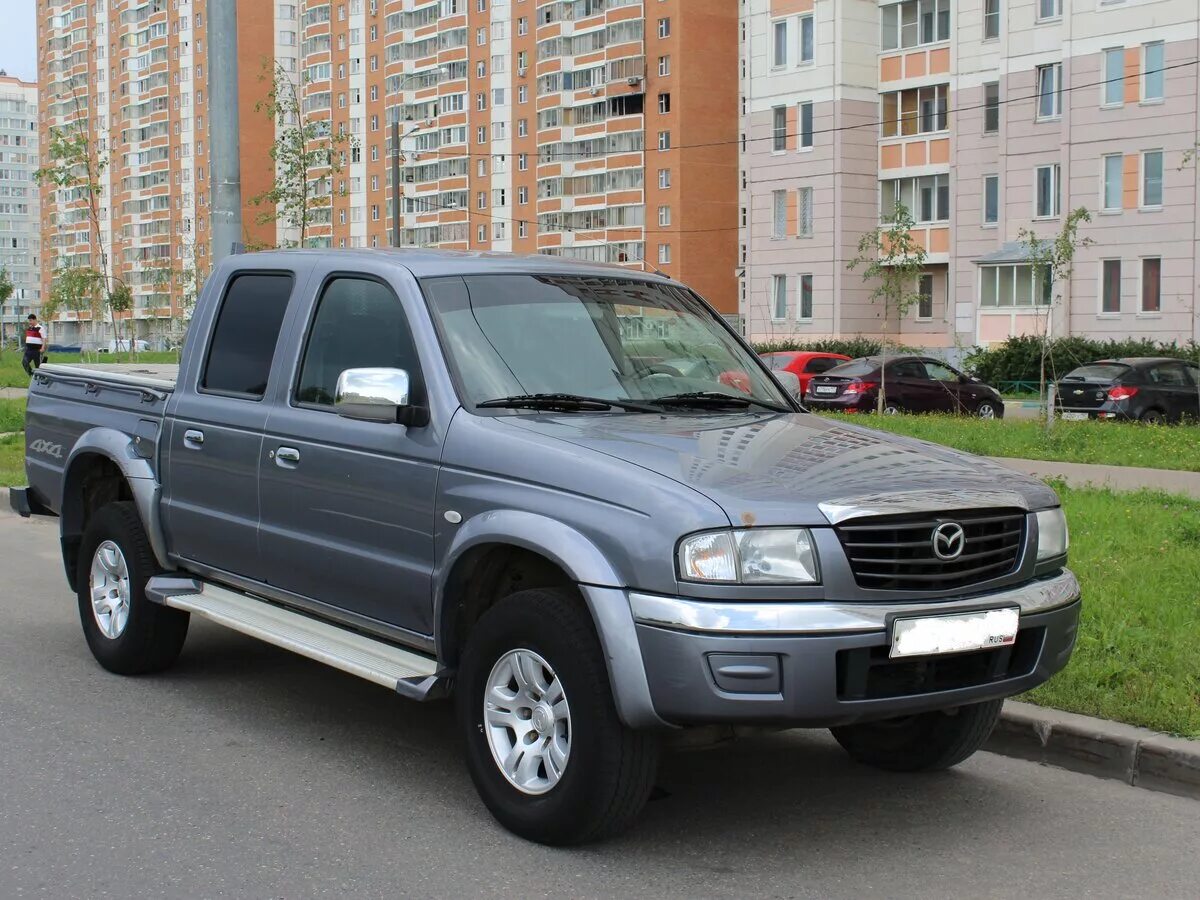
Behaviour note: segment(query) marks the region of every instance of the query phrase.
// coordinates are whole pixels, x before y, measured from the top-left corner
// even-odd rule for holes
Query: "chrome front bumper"
[[[1038,580],[1010,589],[962,599],[893,603],[872,603],[827,601],[761,603],[716,602],[631,592],[629,598],[634,618],[638,624],[687,632],[715,634],[766,635],[855,634],[885,631],[895,617],[946,614],[962,611],[1017,606],[1023,616],[1035,615],[1069,605],[1081,598],[1078,580],[1070,570],[1064,569],[1058,575]]]

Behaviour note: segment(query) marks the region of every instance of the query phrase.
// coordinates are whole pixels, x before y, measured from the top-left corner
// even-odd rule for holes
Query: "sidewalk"
[[[1063,479],[1070,486],[1090,485],[1120,490],[1155,489],[1200,499],[1200,472],[1192,472],[1141,467],[1116,466],[996,457],[987,457],[992,461],[1008,468],[1041,478],[1051,477]]]
[[[25,399],[27,395],[27,389],[14,387],[0,387],[0,399]]]

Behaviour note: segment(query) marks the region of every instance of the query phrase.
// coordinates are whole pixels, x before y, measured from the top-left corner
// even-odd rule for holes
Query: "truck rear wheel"
[[[544,844],[565,845],[600,839],[626,829],[639,814],[651,790],[657,769],[658,745],[655,736],[626,728],[617,715],[601,646],[590,617],[578,596],[562,589],[537,589],[514,593],[487,611],[473,628],[464,650],[457,686],[458,717],[465,734],[468,770],[484,803],[499,822],[521,837]]]
[[[133,675],[161,670],[171,665],[179,655],[187,634],[190,614],[153,603],[145,595],[146,582],[159,570],[134,504],[126,500],[105,505],[93,515],[84,533],[79,555],[76,582],[80,618],[87,643],[96,660],[106,669],[118,674]]]
[[[1001,711],[1003,700],[993,700],[944,711],[937,711],[900,718],[833,728],[832,735],[852,758],[861,763],[885,770],[903,772],[944,770],[963,762],[981,747],[990,735]]]

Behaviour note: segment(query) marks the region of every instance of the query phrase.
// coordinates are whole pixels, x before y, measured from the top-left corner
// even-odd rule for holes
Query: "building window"
[[[783,275],[774,275],[772,279],[772,320],[781,321],[787,319],[787,278]]]
[[[1142,152],[1142,188],[1141,207],[1161,207],[1163,203],[1163,152],[1159,150]]]
[[[980,270],[980,306],[984,309],[1043,306],[1050,306],[1052,286],[1048,268],[1035,273],[1031,265],[1014,265],[982,266]]]
[[[984,39],[986,40],[999,38],[1000,29],[1000,0],[985,0],[984,7]]]
[[[916,314],[917,320],[931,320],[933,316],[933,274],[920,274],[918,285],[918,300]]]
[[[1038,0],[1038,13],[1037,17],[1039,21],[1043,21],[1061,18],[1062,12],[1062,0]]]
[[[774,190],[772,194],[772,239],[777,240],[782,239],[786,236],[787,218],[787,190]]]
[[[811,321],[813,317],[813,276],[810,272],[799,276],[798,314],[797,319],[803,321]]]
[[[947,113],[947,103],[948,85],[943,84],[881,94],[881,124],[883,137],[905,136],[946,130],[948,126]]]
[[[983,224],[988,225],[998,224],[998,197],[999,179],[998,175],[985,175],[983,182],[984,186],[983,197]]]
[[[665,130],[658,133],[658,149],[661,151],[669,150],[671,146],[671,134],[669,130]]]
[[[666,205],[658,207],[658,223],[660,227],[665,227],[671,225],[671,207]]]
[[[660,93],[658,96],[658,109],[660,114],[665,114],[670,112],[671,108],[671,97],[670,93]]]
[[[1149,102],[1158,101],[1164,99],[1164,72],[1165,58],[1164,45],[1162,41],[1144,44],[1142,50],[1142,102]]]
[[[1102,288],[1101,313],[1120,313],[1121,291],[1121,260],[1102,260]]]
[[[1111,48],[1103,50],[1103,63],[1104,83],[1102,89],[1102,103],[1106,106],[1119,106],[1123,104],[1125,87],[1124,82],[1124,64],[1125,52],[1123,48]]]
[[[1156,313],[1161,311],[1161,257],[1142,258],[1141,311],[1144,313]]]
[[[1102,158],[1103,170],[1103,184],[1102,209],[1106,211],[1116,211],[1122,209],[1123,179],[1123,155],[1119,154],[1107,155]]]
[[[881,49],[885,51],[899,49],[948,40],[950,36],[950,0],[906,0],[881,7]]]
[[[772,150],[775,152],[783,152],[786,148],[787,126],[786,107],[779,106],[773,108],[772,115],[773,113]]]
[[[984,84],[984,134],[998,133],[1000,118],[1000,98],[999,83],[993,82]]]
[[[1056,164],[1051,166],[1040,166],[1035,171],[1035,216],[1039,218],[1047,218],[1059,216],[1060,210],[1060,166]]]
[[[670,55],[665,55],[658,58],[658,72],[659,76],[668,76],[670,73]]]
[[[518,202],[520,205],[524,205],[528,203],[528,186],[518,186]]]
[[[811,149],[813,146],[813,102],[804,102],[799,105],[799,145],[800,149]]]
[[[811,237],[813,233],[813,187],[803,187],[798,190],[798,236],[803,237]]]
[[[787,64],[787,20],[781,20],[773,23],[772,27],[773,41],[773,47],[772,64],[774,68],[784,68]]]
[[[1056,118],[1061,116],[1062,68],[1061,62],[1037,67],[1037,118],[1042,120]]]
[[[661,264],[671,264],[671,245],[667,243],[662,243],[658,245],[658,262]]]
[[[527,235],[527,224],[525,220],[520,220],[518,223],[518,238],[525,238]]]
[[[520,153],[517,158],[519,171],[526,171],[528,168],[528,156],[524,153]]]
[[[658,18],[657,29],[658,38],[667,38],[670,34],[670,17]]]
[[[893,180],[881,182],[881,221],[887,223],[894,220],[897,206],[901,204],[910,211],[914,221],[922,224],[949,221],[950,213],[949,175],[943,174]]]
[[[814,59],[814,18],[811,14],[799,17],[799,59],[801,64],[812,63]]]
[[[660,189],[668,189],[671,185],[671,169],[660,169],[658,172],[658,184]]]

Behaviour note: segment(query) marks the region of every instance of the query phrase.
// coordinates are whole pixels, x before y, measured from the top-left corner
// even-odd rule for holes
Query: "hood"
[[[718,504],[735,525],[816,525],[837,522],[852,510],[883,514],[912,508],[958,510],[977,507],[1006,506],[1035,509],[1058,505],[1057,496],[1043,483],[973,455],[863,427],[847,425],[808,414],[760,415],[622,415],[515,416],[503,418],[504,423],[620,459],[667,477],[700,492]]]

